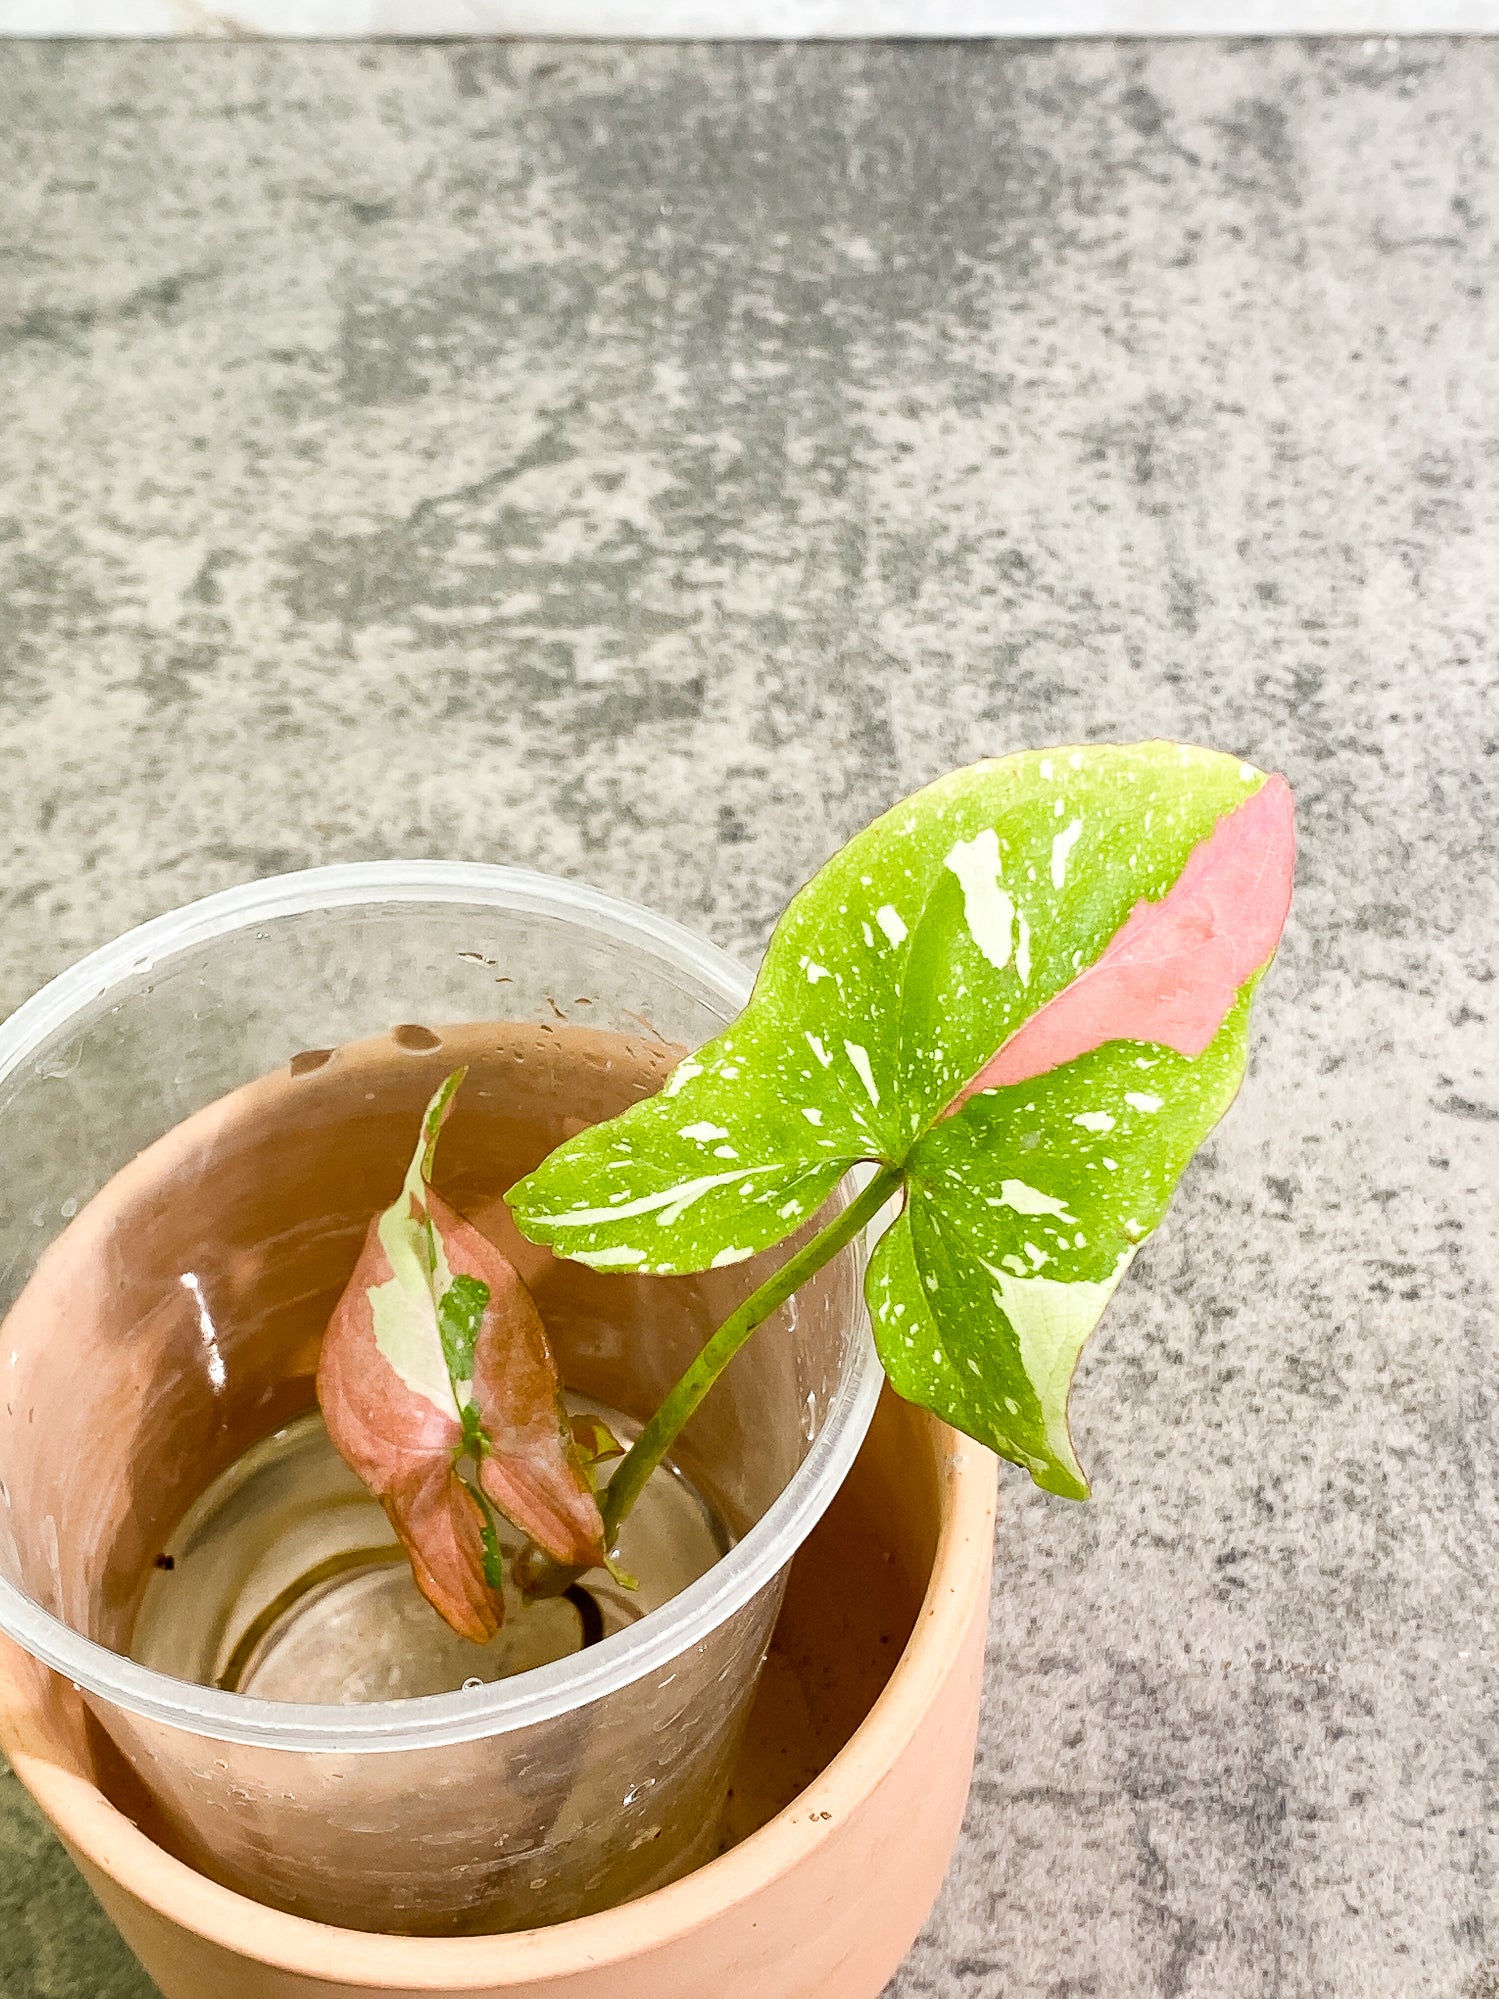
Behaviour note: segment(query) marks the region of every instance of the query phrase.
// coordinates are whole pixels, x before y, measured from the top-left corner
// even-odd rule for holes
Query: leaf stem
[[[805,1282],[860,1233],[903,1184],[903,1173],[898,1167],[882,1166],[865,1188],[820,1231],[755,1290],[712,1335],[641,1432],[609,1482],[602,1502],[606,1545],[612,1546],[618,1529],[684,1427],[750,1334]]]

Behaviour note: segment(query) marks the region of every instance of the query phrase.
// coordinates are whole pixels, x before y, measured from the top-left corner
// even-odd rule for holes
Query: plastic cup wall
[[[664,1610],[585,1654],[496,1686],[427,1700],[340,1709],[262,1702],[169,1679],[121,1657],[152,1552],[209,1476],[309,1401],[318,1330],[427,1093],[455,1057],[502,1047],[537,1151],[629,1098],[738,1012],[749,982],[733,961],[672,923],[578,887],[502,869],[383,863],[257,883],[158,920],[72,969],[0,1028],[0,1132],[8,1194],[0,1220],[0,1628],[72,1681],[151,1794],[178,1851],[221,1881],[295,1912],[354,1927],[435,1934],[529,1926],[591,1911],[647,1891],[711,1856],[730,1768],[791,1556],[836,1490],[867,1428],[880,1381],[858,1299],[858,1255],[847,1253],[752,1341],[684,1438],[683,1459],[742,1533],[732,1553]],[[554,1290],[561,1359],[569,1384],[644,1415],[714,1323],[756,1279],[755,1264],[699,1280],[616,1279],[596,1296],[585,1273],[547,1260],[525,1274]],[[485,1202],[484,1160],[454,1116],[452,1172],[471,1209]],[[553,1055],[579,1033],[593,1050],[580,1100],[577,1066]],[[373,1110],[348,1165],[351,1105],[368,1098]],[[612,1035],[628,1036],[637,1067],[608,1059]]]

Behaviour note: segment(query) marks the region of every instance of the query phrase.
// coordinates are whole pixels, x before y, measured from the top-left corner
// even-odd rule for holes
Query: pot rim
[[[915,1627],[887,1684],[854,1734],[805,1792],[741,1844],[683,1878],[616,1908],[540,1929],[464,1938],[412,1938],[345,1929],[275,1910],[209,1880],[159,1846],[80,1772],[62,1767],[46,1753],[47,1744],[13,1739],[21,1711],[7,1708],[5,1658],[0,1648],[0,1745],[71,1851],[133,1898],[172,1923],[231,1953],[274,1969],[347,1986],[446,1994],[534,1989],[538,1983],[639,1958],[713,1921],[795,1871],[879,1787],[943,1689],[980,1596],[988,1602],[999,1463],[992,1453],[927,1416],[940,1464],[942,1514],[932,1571]]]
[[[417,1750],[516,1731],[594,1702],[662,1668],[703,1639],[775,1579],[841,1487],[868,1430],[884,1375],[863,1312],[854,1347],[817,1437],[781,1493],[729,1553],[660,1611],[591,1648],[586,1667],[574,1656],[477,1690],[346,1708],[265,1700],[182,1681],[139,1664],[82,1635],[0,1575],[0,1630],[83,1690],[138,1716],[203,1737],[301,1753],[386,1753]],[[271,877],[213,894],[137,926],[64,970],[0,1025],[0,1089],[48,1038],[124,981],[141,977],[182,953],[261,922],[328,909],[395,903],[474,903],[567,922],[647,953],[702,985],[733,1013],[749,1000],[752,978],[728,953],[670,918],[582,883],[495,864],[414,860],[334,865]]]

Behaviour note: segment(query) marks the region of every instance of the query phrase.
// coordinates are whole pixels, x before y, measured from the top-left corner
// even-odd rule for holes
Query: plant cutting
[[[526,1537],[520,1600],[553,1594],[608,1557],[620,1527],[692,1416],[753,1332],[893,1203],[867,1271],[866,1292],[881,1362],[897,1392],[1023,1468],[1046,1490],[1078,1500],[1089,1490],[1068,1426],[1068,1396],[1081,1351],[1196,1147],[1233,1100],[1245,1069],[1251,999],[1277,945],[1289,905],[1295,845],[1289,786],[1236,758],[1171,743],[1062,747],[980,763],[930,784],[852,839],[794,899],[773,933],[749,1006],[725,1032],[676,1064],[659,1092],[566,1141],[505,1196],[523,1235],[595,1270],[674,1275],[724,1268],[799,1237],[793,1252],[719,1326],[624,1453],[603,1425],[574,1429],[536,1307],[512,1264],[437,1196],[430,1183],[438,1133],[463,1077],[451,1074],[431,1102],[401,1195],[376,1221],[325,1339],[318,1386],[330,1437],[386,1507],[425,1596],[460,1634],[487,1639],[506,1612],[497,1514]],[[869,1177],[837,1212],[824,1211],[836,1188],[858,1167]]]
[[[46,1774],[87,1749],[0,1669],[0,1731],[170,1994],[200,1989],[229,1951],[250,1992],[554,1990],[559,1997],[862,1999],[880,1988],[929,1907],[967,1792],[987,1596],[993,1460],[966,1432],[1063,1495],[1087,1491],[1066,1415],[1076,1357],[1195,1145],[1231,1099],[1244,1065],[1249,1002],[1284,921],[1293,853],[1284,782],[1212,753],[1159,744],[1043,751],[954,772],[860,833],[790,905],[752,992],[728,960],[662,920],[565,882],[437,863],[318,871],[211,898],[105,947],[0,1028],[0,1129],[11,1149],[44,1128],[31,1188],[55,1235],[10,1306],[0,1444],[0,1626],[77,1689],[142,1784],[178,1864]],[[830,1663],[894,1634],[888,1662],[749,1843],[705,1867],[788,1567],[851,1465],[813,1599],[820,1615],[847,1576],[875,1607],[855,1645],[802,1619]],[[248,1626],[202,1631],[217,1525],[193,1510],[205,1478],[274,1557],[255,1617],[291,1573],[301,1594],[283,1654],[312,1676],[242,1677]],[[282,1550],[245,1479],[295,1473],[314,1422],[336,1517],[357,1520],[361,1570]],[[634,1549],[660,1497],[699,1485],[730,1533],[668,1588]],[[417,1628],[386,1584],[405,1587],[446,1680],[381,1679],[331,1694],[339,1646],[394,1669]],[[141,1572],[196,1634],[189,1652],[144,1646]],[[861,1282],[892,1385],[856,1464],[876,1379],[852,1303]],[[636,1609],[599,1645],[577,1597],[632,1597]],[[162,1112],[134,1082],[153,1050],[179,1096]],[[95,1438],[86,1486],[57,1439]],[[293,1014],[327,1043],[285,1059]],[[898,1827],[909,1863],[896,1883],[882,1860]],[[893,1214],[864,1269],[864,1225]]]

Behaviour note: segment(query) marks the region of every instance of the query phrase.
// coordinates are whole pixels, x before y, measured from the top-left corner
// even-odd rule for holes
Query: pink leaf
[[[379,1499],[406,1549],[420,1590],[456,1632],[481,1642],[496,1633],[504,1617],[504,1597],[485,1559],[486,1505],[496,1508],[558,1562],[586,1569],[606,1560],[602,1519],[584,1457],[573,1436],[553,1355],[531,1293],[505,1254],[435,1192],[427,1178],[441,1124],[463,1075],[448,1079],[428,1108],[415,1156],[396,1204],[373,1220],[354,1271],[325,1332],[318,1372],[318,1394],[330,1438],[348,1464]],[[450,1324],[445,1346],[443,1304],[463,1291],[479,1317],[467,1352]],[[469,1451],[476,1451],[478,1495],[458,1469]]]
[[[573,1439],[553,1355],[532,1296],[507,1256],[430,1189],[427,1204],[454,1276],[469,1275],[487,1284],[490,1294],[476,1342],[473,1398],[490,1445],[480,1468],[480,1483],[492,1502],[558,1562],[586,1568],[604,1561],[602,1519]]]
[[[454,1470],[463,1435],[458,1421],[405,1384],[375,1344],[370,1290],[391,1280],[391,1266],[379,1240],[377,1218],[371,1224],[361,1255],[324,1335],[316,1389],[329,1434],[344,1459],[381,1502],[411,1561],[417,1586],[455,1631],[480,1643],[495,1635],[504,1616],[503,1598],[484,1580],[481,1510]]]

